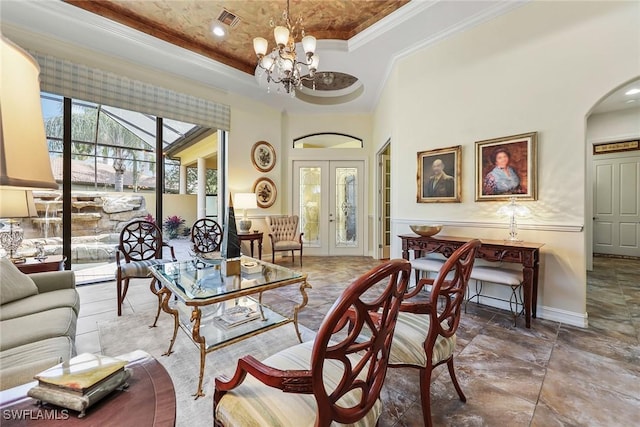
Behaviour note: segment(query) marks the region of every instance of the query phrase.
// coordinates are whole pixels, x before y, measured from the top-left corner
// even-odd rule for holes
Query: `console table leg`
[[[526,328],[531,328],[531,323],[533,299],[533,268],[525,267],[523,270],[523,279],[524,277],[523,286],[524,299],[525,319],[525,324]]]

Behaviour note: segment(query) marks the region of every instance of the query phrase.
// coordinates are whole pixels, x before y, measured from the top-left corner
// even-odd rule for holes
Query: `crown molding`
[[[352,51],[369,43],[382,36],[387,32],[394,29],[408,20],[415,17],[415,15],[437,4],[440,0],[431,0],[427,1],[412,1],[398,9],[354,36],[348,40],[349,50]]]

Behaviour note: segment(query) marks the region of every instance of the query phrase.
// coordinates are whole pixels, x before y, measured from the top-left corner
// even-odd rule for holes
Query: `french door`
[[[311,255],[346,255],[363,256],[366,250],[363,237],[365,208],[364,203],[364,161],[293,161],[293,210],[300,218],[301,230],[304,234],[304,253]]]

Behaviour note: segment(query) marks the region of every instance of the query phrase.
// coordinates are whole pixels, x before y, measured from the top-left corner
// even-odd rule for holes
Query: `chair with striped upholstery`
[[[457,249],[443,265],[435,279],[422,278],[412,290],[406,294],[398,318],[394,340],[392,344],[389,365],[391,367],[414,367],[419,369],[422,408],[425,427],[432,425],[430,402],[431,373],[436,366],[446,363],[452,381],[460,399],[465,402],[466,398],[459,385],[455,375],[453,359],[456,340],[456,333],[460,320],[462,303],[465,298],[466,290],[480,241],[475,238]],[[431,286],[431,292],[427,301],[421,292],[425,286]]]
[[[266,426],[293,427],[341,425],[362,426],[375,426],[382,411],[380,394],[388,364],[389,354],[399,310],[410,277],[410,263],[405,260],[391,260],[367,272],[346,288],[325,317],[315,339],[286,349],[261,362],[250,356],[240,358],[233,378],[219,377],[215,380],[214,417],[216,426]]]
[[[116,254],[117,270],[116,274],[117,286],[117,313],[119,317],[122,312],[122,307],[129,285],[130,278],[146,278],[151,277],[149,266],[176,261],[173,247],[163,241],[162,233],[159,227],[154,223],[143,220],[134,220],[125,225],[120,234],[118,250]],[[159,316],[161,305],[161,296],[159,292],[159,284],[154,276],[150,284],[150,289],[158,298],[158,307],[156,316],[153,326],[155,326]],[[172,259],[163,259],[163,247],[169,247]]]

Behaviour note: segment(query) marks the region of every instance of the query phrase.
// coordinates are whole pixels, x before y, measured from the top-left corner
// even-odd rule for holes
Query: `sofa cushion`
[[[63,289],[60,290],[37,294],[5,304],[0,309],[0,320],[5,320],[36,313],[56,308],[70,307],[78,316],[80,303],[79,296],[75,289]]]
[[[34,376],[41,372],[54,366],[62,362],[62,358],[58,356],[59,357],[52,356],[52,357],[30,362],[24,363],[18,366],[9,367],[1,370],[0,390],[3,390],[34,381]]]
[[[240,386],[224,395],[216,406],[216,419],[228,426],[276,426],[287,427],[314,426],[317,409],[316,401],[313,394],[307,394],[285,393],[278,389],[266,386],[248,374]],[[263,363],[276,368],[286,370],[310,370],[310,364],[313,341],[288,348],[266,359]],[[327,359],[324,368],[325,387],[329,390],[334,389],[337,383],[342,377],[343,364]],[[375,426],[382,409],[381,401],[379,399],[364,419],[352,425],[355,426]],[[341,401],[344,407],[354,407],[357,398],[350,394],[343,397]],[[355,389],[352,393],[359,393]]]
[[[74,340],[75,336],[77,317],[73,309],[69,307],[57,308],[41,312],[6,320],[0,321],[0,351],[2,351],[30,343],[49,338],[62,337],[67,336]]]
[[[33,380],[34,375],[62,361],[66,361],[75,355],[72,339],[68,337],[56,337],[30,343],[0,352],[0,389],[4,390]]]
[[[0,258],[0,305],[3,305],[7,303],[33,295],[38,294],[38,289],[32,279],[27,275],[21,272],[11,261],[6,258]]]

